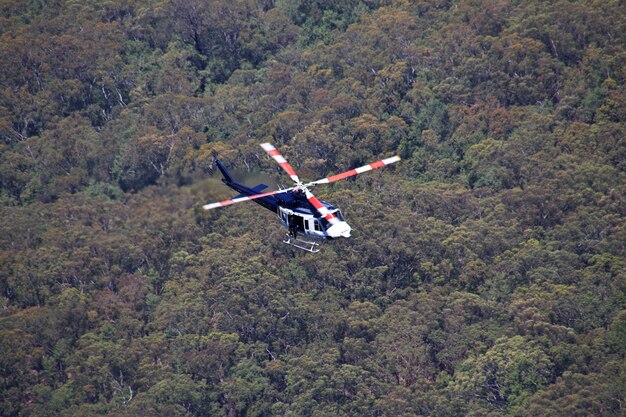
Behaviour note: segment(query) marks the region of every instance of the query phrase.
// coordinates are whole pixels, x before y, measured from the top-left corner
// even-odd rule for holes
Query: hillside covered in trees
[[[626,6],[619,0],[542,1],[538,0],[263,0],[1,0],[0,13],[0,416],[623,416],[626,411],[626,172]],[[353,238],[324,243],[319,254],[309,254],[281,244],[283,230],[274,215],[250,202],[206,213],[201,205],[235,195],[221,183],[212,161],[216,153],[229,169],[270,176],[284,186],[290,181],[257,145],[271,141],[308,181],[398,153],[403,160],[393,166],[315,190],[318,197],[340,206],[353,228]]]

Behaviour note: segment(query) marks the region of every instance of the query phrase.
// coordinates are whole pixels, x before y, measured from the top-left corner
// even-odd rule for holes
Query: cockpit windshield
[[[332,214],[333,214],[342,221],[345,221],[343,216],[340,210],[338,209],[332,212]]]

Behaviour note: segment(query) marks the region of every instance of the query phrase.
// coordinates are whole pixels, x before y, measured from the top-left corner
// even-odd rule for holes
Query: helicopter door
[[[293,214],[288,216],[289,218],[289,224],[290,228],[294,228],[298,231],[300,232],[304,232],[304,221],[303,217],[295,214]]]

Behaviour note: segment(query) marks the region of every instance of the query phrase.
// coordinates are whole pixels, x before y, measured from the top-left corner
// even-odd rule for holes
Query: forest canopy
[[[0,11],[0,416],[521,416],[624,415],[626,407],[626,203],[626,6],[619,0],[433,0],[138,0],[78,1],[1,0]],[[206,213],[201,205],[235,195],[219,181],[214,155],[235,172],[272,178],[278,186],[290,181],[257,145],[271,141],[306,180],[314,180],[398,153],[401,163],[315,190],[317,196],[341,208],[354,231],[350,239],[323,243],[320,254],[304,253],[280,243],[284,231],[273,214],[250,202]]]

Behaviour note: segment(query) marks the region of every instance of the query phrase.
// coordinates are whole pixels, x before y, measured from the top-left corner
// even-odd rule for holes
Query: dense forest
[[[0,416],[623,416],[626,411],[626,5],[620,0],[344,0],[1,0],[0,11]],[[258,145],[266,141],[277,146],[305,180],[314,180],[398,153],[402,162],[315,190],[317,196],[340,207],[353,229],[353,237],[323,243],[320,253],[310,254],[280,243],[285,231],[274,214],[250,202],[207,212],[201,205],[235,195],[221,183],[213,158],[246,175],[266,175],[285,187],[290,180]]]

